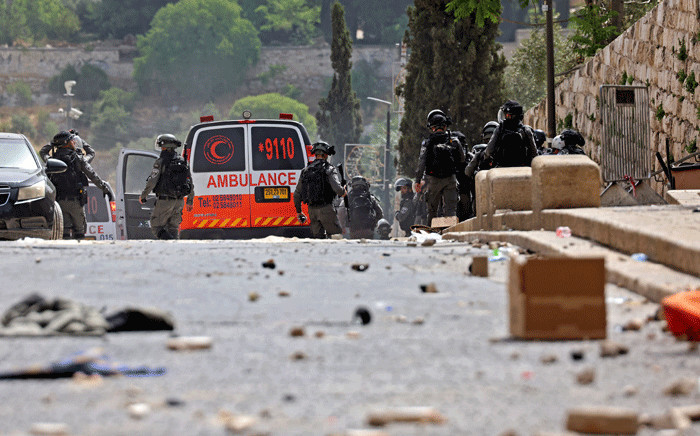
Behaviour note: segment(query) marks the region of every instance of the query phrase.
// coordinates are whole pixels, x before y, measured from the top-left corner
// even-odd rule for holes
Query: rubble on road
[[[370,412],[367,417],[367,425],[378,426],[382,427],[392,423],[409,423],[432,424],[443,424],[448,420],[438,411],[431,407],[401,407],[399,408],[391,408]]]

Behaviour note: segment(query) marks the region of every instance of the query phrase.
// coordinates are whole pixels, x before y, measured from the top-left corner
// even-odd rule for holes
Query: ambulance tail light
[[[279,115],[279,119],[292,120],[293,120],[293,114],[289,113],[280,113]]]
[[[206,116],[202,116],[200,117],[200,121],[201,123],[208,122],[212,122],[214,121],[214,117],[213,115],[210,115]]]
[[[116,202],[114,201],[110,201],[109,204],[110,204],[110,208],[112,220],[112,222],[116,222]]]

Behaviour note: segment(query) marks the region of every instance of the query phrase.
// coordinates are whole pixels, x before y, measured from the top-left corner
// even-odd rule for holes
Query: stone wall
[[[574,128],[580,131],[586,139],[586,151],[600,164],[602,131],[599,103],[599,86],[606,84],[621,84],[624,75],[633,78],[632,85],[647,85],[649,91],[652,153],[658,151],[665,157],[665,140],[670,139],[672,155],[677,159],[688,154],[684,150],[694,139],[700,148],[700,85],[692,94],[685,89],[676,76],[679,71],[694,72],[696,81],[700,82],[700,0],[665,0],[586,63],[556,86],[555,93],[555,108],[557,124],[571,114]],[[526,113],[525,123],[545,130],[547,116],[546,100]],[[682,62],[678,55],[682,40],[686,44],[688,57]],[[657,109],[662,106],[666,116],[657,119]],[[662,188],[661,184],[655,183],[655,187],[659,192]]]
[[[68,65],[72,65],[78,69],[85,64],[92,64],[103,69],[113,83],[131,90],[135,87],[132,79],[133,67],[133,59],[136,54],[134,46],[119,46],[89,49],[77,47],[65,48],[46,47],[18,48],[0,48],[0,95],[4,93],[7,85],[12,82],[21,80],[30,85],[36,97],[45,94],[48,81]],[[324,44],[319,46],[281,47],[266,47],[261,50],[259,63],[250,70],[244,82],[236,93],[236,97],[271,92],[280,92],[289,84],[296,86],[302,93],[301,100],[315,104],[333,73],[330,58],[330,45]],[[364,60],[375,66],[374,72],[378,78],[389,82],[386,89],[389,89],[392,73],[392,65],[399,57],[398,48],[391,46],[354,46],[352,59],[354,63]],[[260,75],[268,72],[273,65],[283,66],[283,70],[263,81]]]

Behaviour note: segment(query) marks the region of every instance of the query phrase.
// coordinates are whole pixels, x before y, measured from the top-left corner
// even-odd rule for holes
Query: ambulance
[[[313,160],[309,136],[304,126],[293,120],[291,114],[281,114],[279,119],[252,119],[248,111],[240,120],[215,121],[206,117],[191,128],[183,145],[182,154],[190,166],[195,189],[194,207],[192,211],[184,210],[180,233],[181,239],[241,239],[265,237],[272,235],[288,237],[311,237],[308,223],[302,223],[297,219],[293,201],[293,194],[303,168]],[[134,239],[153,238],[147,221],[156,199],[152,193],[144,206],[138,202],[138,197],[159,153],[150,151],[121,149],[117,170],[117,230],[119,239]],[[304,213],[308,215],[308,209],[304,204]]]

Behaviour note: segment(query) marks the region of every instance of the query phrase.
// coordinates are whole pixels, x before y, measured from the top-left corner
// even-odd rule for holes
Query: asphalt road
[[[510,429],[521,435],[564,430],[567,409],[585,404],[625,407],[656,416],[675,406],[700,403],[700,391],[672,398],[662,392],[673,380],[700,375],[700,355],[662,331],[663,322],[649,322],[639,331],[621,331],[626,321],[653,315],[658,306],[628,291],[608,285],[608,338],[629,347],[629,353],[615,358],[600,358],[598,341],[516,341],[508,338],[505,262],[492,262],[490,279],[471,277],[467,271],[471,256],[488,254],[488,248],[444,241],[432,247],[410,247],[404,242],[317,241],[269,239],[257,241],[146,241],[90,242],[26,240],[0,243],[1,312],[34,291],[51,298],[62,296],[110,312],[129,306],[157,308],[171,312],[177,323],[175,334],[212,337],[211,350],[176,352],[165,349],[170,332],[114,333],[99,337],[0,338],[0,372],[54,361],[99,346],[112,361],[131,366],[165,367],[167,374],[157,377],[109,377],[91,386],[68,380],[0,381],[0,434],[27,434],[35,422],[65,423],[72,434],[91,435],[174,434],[203,435],[227,434],[222,415],[251,416],[256,421],[240,434],[301,435],[345,434],[350,429],[366,429],[368,413],[388,407],[432,406],[448,420],[442,425],[392,424],[383,429],[390,435],[498,435]],[[373,316],[366,326],[352,322],[355,310],[363,305]],[[577,384],[576,375],[588,367],[595,371],[595,381],[588,385]],[[129,404],[147,404],[151,410],[138,420],[129,415]],[[438,293],[423,293],[420,286],[434,282]],[[290,330],[303,326],[304,336],[292,337]],[[571,351],[583,351],[583,360],[572,360]],[[354,271],[353,264],[368,264],[366,271]],[[655,430],[641,429],[639,435],[657,434]],[[273,258],[275,269],[261,266]]]

